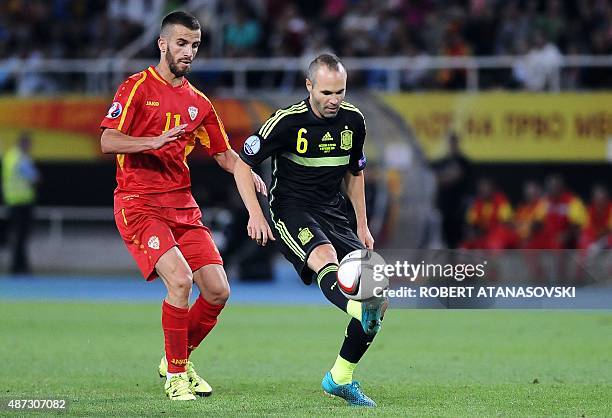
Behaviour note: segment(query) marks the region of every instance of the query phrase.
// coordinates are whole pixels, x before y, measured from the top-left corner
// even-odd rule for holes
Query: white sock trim
[[[171,380],[171,378],[177,375],[181,375],[183,378],[187,378],[186,372],[177,373],[173,373],[167,372],[166,376],[166,380],[169,381]]]

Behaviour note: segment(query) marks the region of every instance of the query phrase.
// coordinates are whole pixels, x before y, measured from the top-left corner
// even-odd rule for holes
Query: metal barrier
[[[43,74],[68,77],[75,74],[85,75],[84,88],[86,93],[111,94],[127,74],[135,73],[152,64],[152,60],[116,58],[101,58],[99,59],[43,59],[32,61],[15,59],[0,61],[0,68],[12,73],[16,79],[37,74]],[[400,91],[402,72],[417,67],[426,71],[446,69],[466,70],[466,90],[477,91],[480,87],[480,74],[481,70],[511,69],[523,56],[455,57],[431,56],[421,57],[395,56],[393,57],[347,58],[343,60],[349,71],[377,71],[385,74],[384,91]],[[281,73],[290,79],[303,72],[310,58],[275,57],[273,58],[202,58],[193,62],[192,69],[193,73],[207,73],[231,76],[230,88],[232,94],[241,95],[248,91],[247,74],[256,72],[272,74]],[[570,68],[612,67],[612,56],[567,55],[560,57],[560,61],[552,73],[548,90],[557,91],[561,90],[560,75],[562,70]],[[281,83],[279,88],[290,89],[294,87],[293,83]]]
[[[35,221],[48,222],[48,244],[52,246],[61,246],[64,239],[65,224],[68,222],[78,222],[92,224],[108,224],[111,229],[115,232],[113,207],[88,207],[66,206],[41,206],[35,208],[33,216]],[[207,222],[213,222],[217,224],[224,225],[228,224],[231,220],[231,213],[227,209],[221,208],[205,208]],[[6,220],[8,216],[8,211],[6,207],[0,205],[0,220]]]

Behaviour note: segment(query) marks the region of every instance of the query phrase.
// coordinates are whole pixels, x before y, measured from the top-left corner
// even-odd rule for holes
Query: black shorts
[[[307,265],[307,260],[312,250],[322,244],[329,243],[334,247],[339,260],[353,250],[365,248],[351,227],[345,211],[340,207],[321,207],[317,208],[295,207],[272,208],[271,215],[273,223],[272,228],[277,243],[286,259],[291,262],[305,284],[311,285],[314,273]]]

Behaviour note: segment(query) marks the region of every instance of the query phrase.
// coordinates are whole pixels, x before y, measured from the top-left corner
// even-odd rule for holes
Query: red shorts
[[[221,256],[212,238],[210,230],[202,224],[200,208],[179,208],[157,207],[130,201],[121,203],[121,207],[115,207],[115,220],[119,231],[129,251],[135,260],[143,276],[149,281],[158,277],[155,266],[160,257],[174,246],[178,246],[193,272],[206,265],[213,264],[223,264]]]

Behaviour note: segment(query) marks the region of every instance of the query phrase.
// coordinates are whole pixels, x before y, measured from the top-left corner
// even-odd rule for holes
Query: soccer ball
[[[360,249],[351,252],[344,257],[340,263],[337,275],[337,279],[338,285],[341,291],[347,298],[358,301],[363,301],[377,297],[382,297],[382,291],[388,289],[389,285],[388,277],[385,276],[383,270],[385,263],[383,257],[371,250]]]

